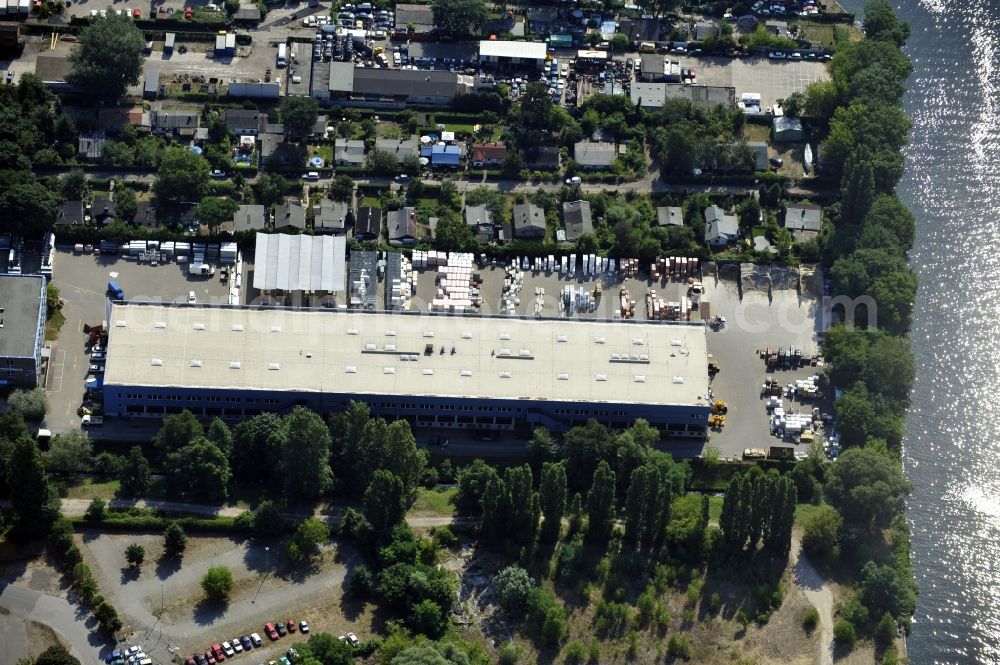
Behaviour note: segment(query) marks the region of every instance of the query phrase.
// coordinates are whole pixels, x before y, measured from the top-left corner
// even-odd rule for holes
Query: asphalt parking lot
[[[817,333],[820,325],[818,300],[811,294],[789,289],[773,290],[770,298],[763,292],[745,292],[741,301],[735,282],[705,278],[706,298],[711,304],[712,314],[726,317],[727,325],[720,331],[708,331],[708,352],[713,355],[721,369],[712,383],[714,397],[725,401],[728,406],[727,422],[722,431],[712,431],[709,444],[718,448],[723,458],[741,458],[744,448],[768,448],[773,445],[796,445],[789,441],[782,442],[770,434],[768,418],[760,389],[766,377],[773,376],[784,385],[822,372],[822,366],[767,372],[763,361],[756,352],[763,347],[797,346],[807,356],[818,352]],[[793,403],[784,399],[785,410],[811,411],[812,403]],[[797,449],[808,450],[803,443]]]
[[[780,61],[763,58],[737,59],[718,57],[697,57],[669,55],[669,59],[679,61],[682,67],[690,67],[696,70],[698,85],[735,87],[737,100],[742,93],[760,93],[762,106],[772,106],[780,99],[784,99],[794,92],[802,92],[811,82],[828,79],[825,63],[805,61]]]
[[[49,396],[50,410],[46,420],[49,429],[58,432],[77,427],[80,421],[75,412],[82,402],[85,380],[90,362],[84,347],[86,340],[83,330],[85,324],[100,324],[105,318],[105,290],[109,280],[116,279],[125,291],[127,299],[134,301],[187,302],[189,291],[194,291],[198,302],[228,303],[228,287],[217,278],[195,278],[188,275],[182,264],[172,263],[155,267],[118,256],[78,254],[66,249],[57,251],[54,266],[54,281],[65,304],[62,311],[66,319],[58,339],[51,343],[53,349],[46,389]]]

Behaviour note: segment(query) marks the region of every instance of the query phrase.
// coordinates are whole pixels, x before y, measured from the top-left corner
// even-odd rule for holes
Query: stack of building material
[[[586,313],[595,311],[596,305],[592,293],[583,287],[575,287],[571,285],[565,285],[563,292],[563,297],[562,301],[564,310],[568,315],[577,312]]]
[[[237,260],[238,250],[237,242],[225,242],[220,245],[219,260],[220,264],[227,265],[235,264]]]
[[[431,310],[444,312],[463,313],[481,305],[481,299],[478,287],[473,281],[472,265],[474,256],[470,253],[449,252],[444,258],[444,262],[437,265],[437,294],[431,304]],[[429,251],[428,262],[429,266],[432,258]]]
[[[639,264],[638,259],[633,258],[619,259],[619,270],[622,278],[634,278],[638,272]]]
[[[506,268],[501,303],[501,314],[506,315],[514,315],[516,312],[516,308],[520,303],[519,293],[523,285],[523,271],[517,266],[517,261],[513,261],[511,266]]]
[[[631,296],[630,291],[626,288],[622,288],[620,292],[620,310],[621,318],[626,319],[634,318],[635,312],[635,301]]]
[[[795,394],[799,399],[806,400],[816,398],[818,391],[817,383],[820,376],[814,375],[806,379],[795,381]]]

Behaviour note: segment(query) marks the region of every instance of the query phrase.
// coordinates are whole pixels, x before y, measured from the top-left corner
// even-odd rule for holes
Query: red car
[[[141,10],[138,8],[134,8],[132,11],[133,18],[137,19],[142,17],[141,16]]]
[[[210,649],[206,649],[204,653],[204,657],[209,665],[216,665],[216,661],[217,662],[213,653]]]
[[[187,19],[191,19],[192,17],[192,13],[193,11],[191,6],[186,6],[184,12],[184,18]]]
[[[196,661],[194,657],[192,656],[188,656],[185,660],[185,665],[196,665]]]
[[[280,638],[277,631],[272,623],[266,623],[264,628],[266,635],[272,640],[276,640]]]
[[[289,633],[293,633],[297,631],[297,626],[296,622],[292,619],[287,619],[286,626]]]
[[[217,662],[223,662],[226,658],[226,657],[220,645],[218,644],[213,644],[211,648]]]

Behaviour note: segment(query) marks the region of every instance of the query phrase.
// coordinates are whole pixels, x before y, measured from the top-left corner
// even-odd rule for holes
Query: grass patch
[[[377,197],[365,196],[360,199],[358,205],[360,207],[380,207],[380,201]]]
[[[58,338],[60,331],[66,320],[65,317],[61,311],[57,309],[53,313],[46,321],[45,334],[45,341],[53,341]]]
[[[118,489],[120,484],[118,480],[103,481],[96,481],[91,478],[84,478],[79,482],[72,484],[65,485],[63,488],[65,492],[65,498],[72,499],[90,499],[98,497],[107,501],[113,498]]]
[[[313,145],[309,146],[309,157],[322,157],[325,161],[327,165],[331,164],[333,159],[333,146],[331,145],[321,144],[323,145]]]
[[[822,504],[799,503],[796,507],[794,520],[796,525],[801,525],[804,520],[810,516],[817,510],[819,509]]]
[[[409,512],[415,514],[429,514],[447,516],[454,516],[456,509],[453,500],[457,492],[457,488],[453,487],[442,489],[437,488],[429,489],[421,487],[417,489],[416,499]]]
[[[745,123],[743,129],[743,138],[749,142],[762,142],[769,143],[771,136],[771,129],[770,124],[765,125],[750,123]]]

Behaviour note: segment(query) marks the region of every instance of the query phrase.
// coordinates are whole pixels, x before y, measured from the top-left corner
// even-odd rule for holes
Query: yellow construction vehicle
[[[715,400],[712,405],[712,412],[715,414],[726,414],[728,410],[728,407],[726,402],[722,400]]]
[[[709,415],[708,421],[708,425],[713,428],[717,429],[721,429],[724,425],[726,420],[726,416],[717,414]]]

